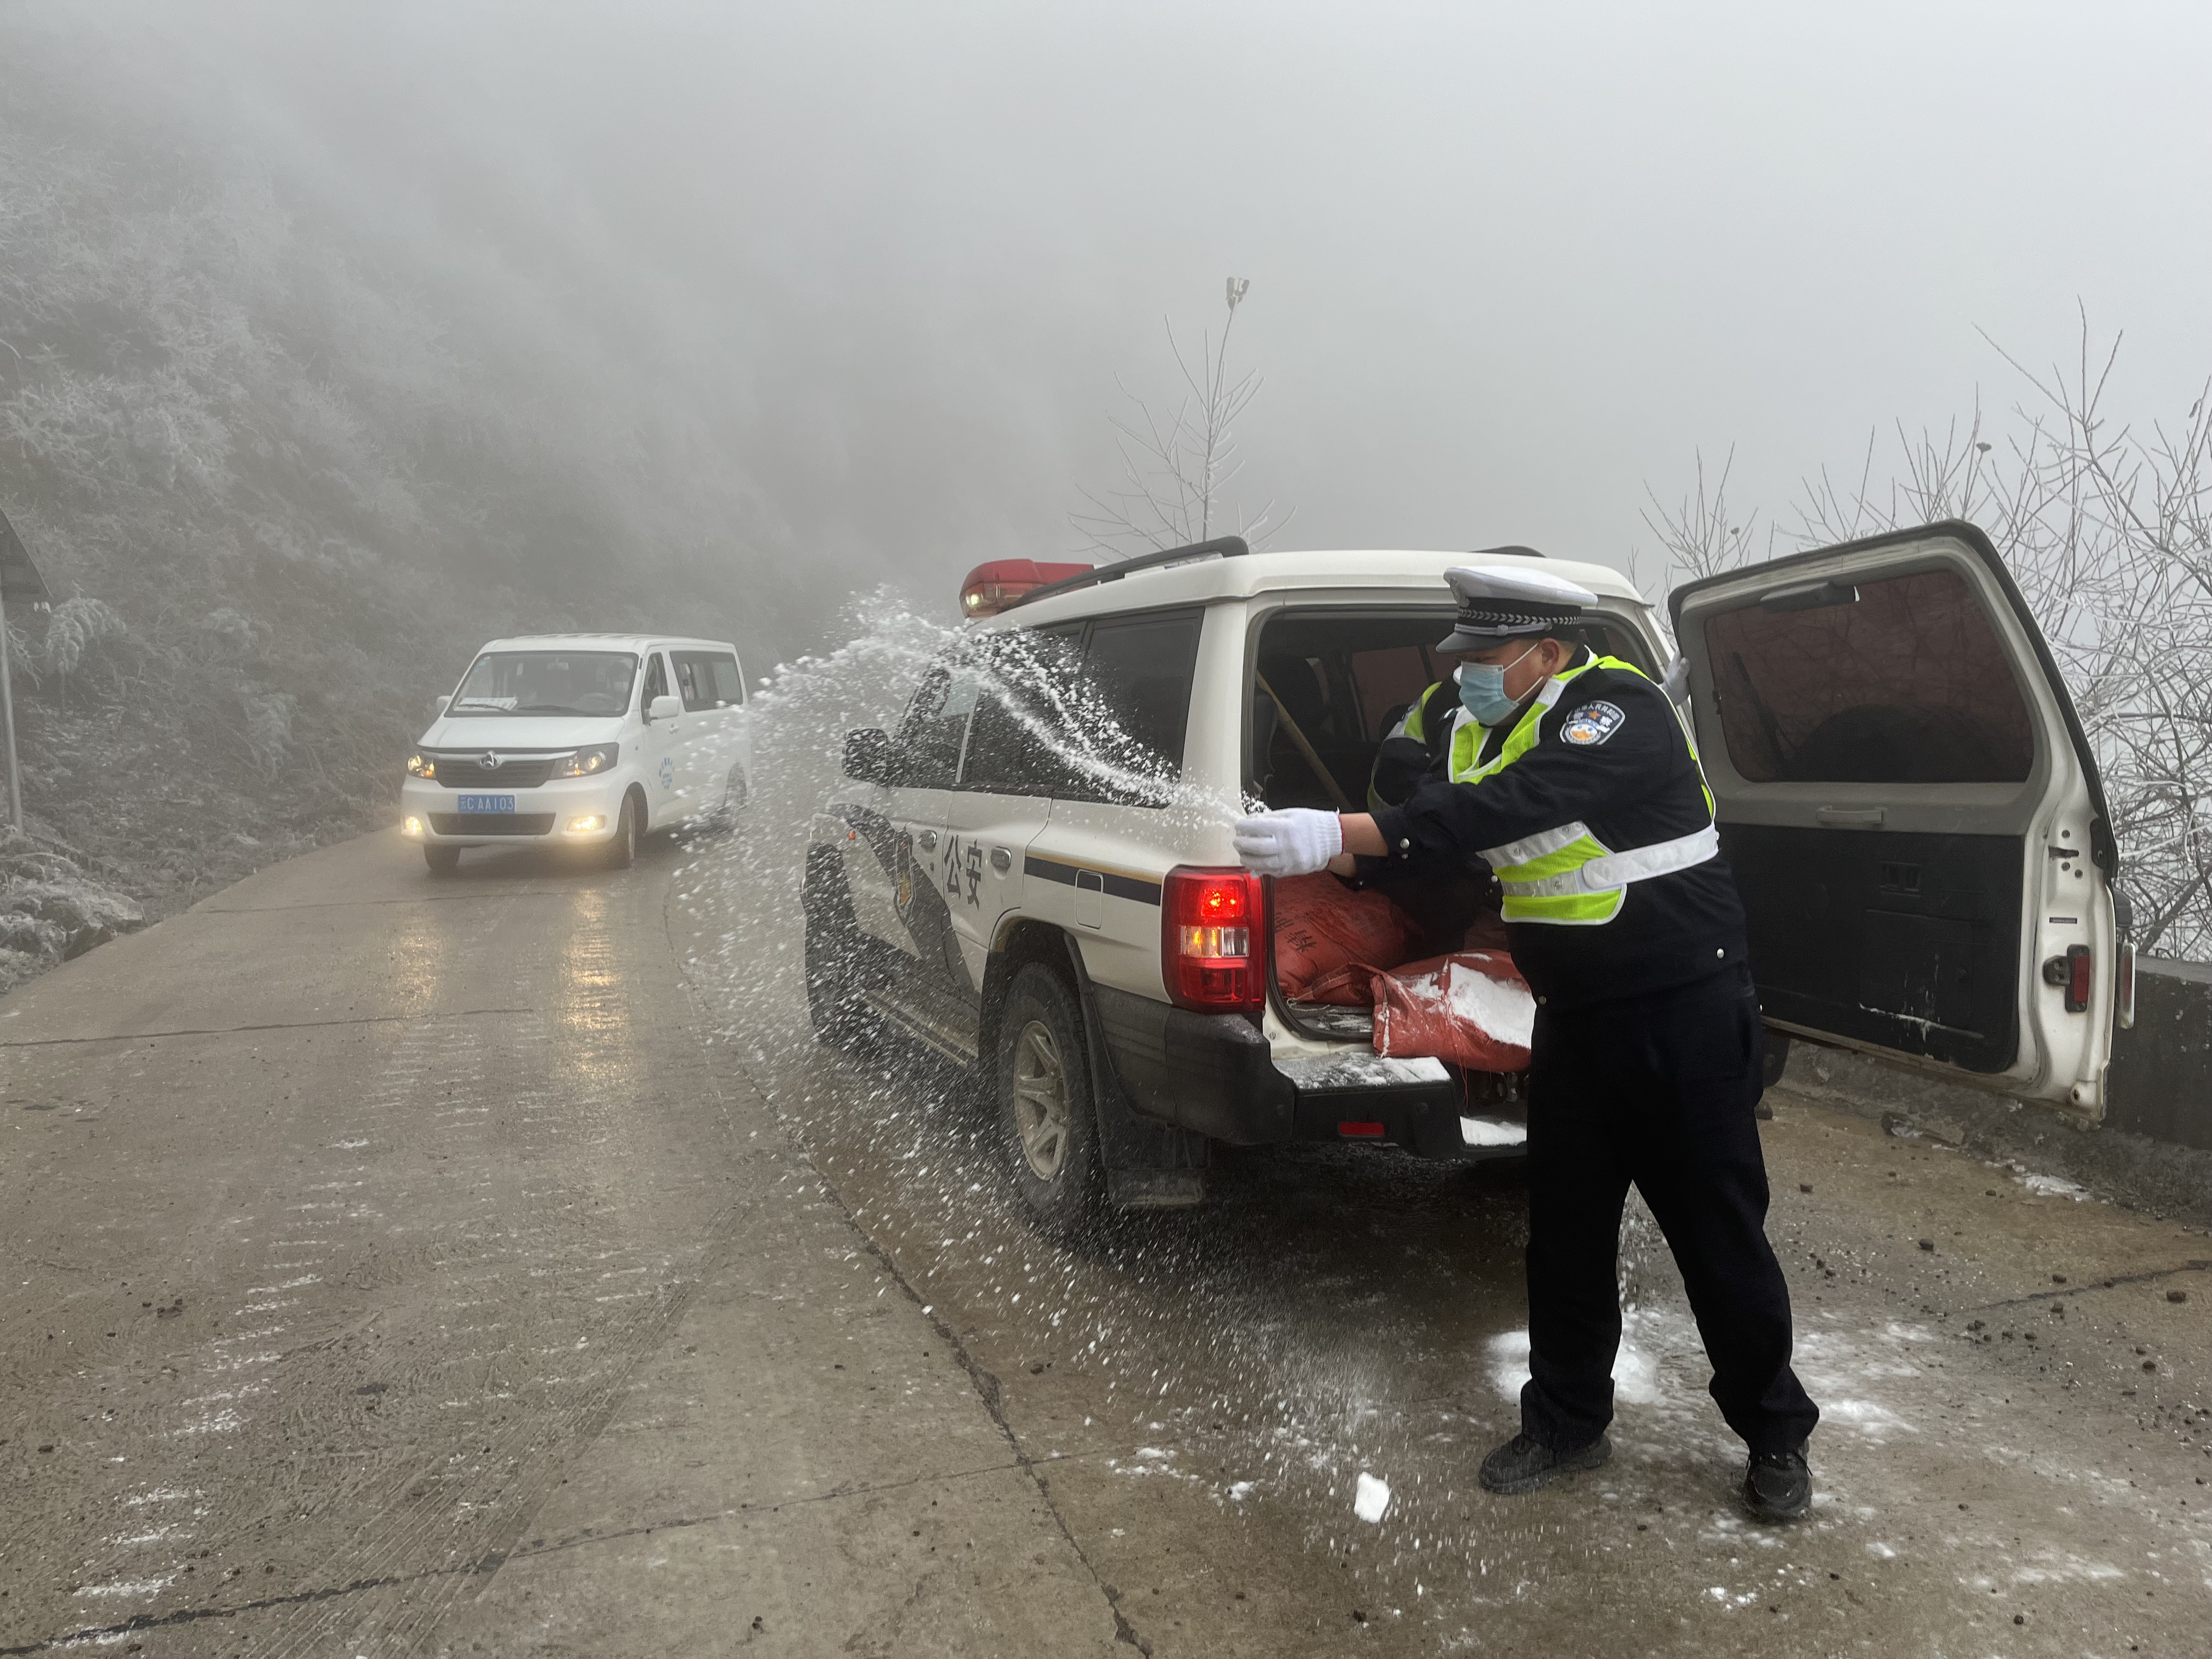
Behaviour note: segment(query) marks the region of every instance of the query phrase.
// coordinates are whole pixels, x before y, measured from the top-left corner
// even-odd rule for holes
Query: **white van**
[[[483,647],[410,756],[401,793],[402,833],[421,844],[433,874],[452,874],[465,847],[530,843],[600,848],[613,867],[628,866],[643,834],[688,823],[727,821],[743,804],[750,759],[744,678],[734,645],[724,641],[619,635],[561,635],[496,640]]]
[[[1170,794],[1069,770],[1054,740],[1000,706],[989,665],[1051,656],[1189,792],[1278,806],[1340,807],[1363,800],[1378,745],[1403,708],[1451,668],[1433,649],[1455,617],[1443,573],[1464,551],[1250,552],[1233,537],[1011,592],[971,579],[973,629],[926,678],[896,732],[851,734],[840,787],[814,817],[805,877],[807,992],[817,1028],[835,1041],[884,1024],[978,1068],[996,1089],[1014,1181],[1040,1220],[1061,1222],[1094,1206],[1197,1201],[1212,1142],[1382,1141],[1426,1157],[1474,1160],[1520,1151],[1520,1079],[1376,1054],[1370,1011],[1287,998],[1276,975],[1274,888],[1237,866],[1227,815],[1173,811]],[[2114,1021],[2131,1018],[2133,972],[2113,837],[2092,751],[2037,625],[1995,550],[1978,528],[1953,521],[1753,566],[1686,586],[1673,596],[1678,663],[1650,607],[1616,572],[1589,563],[1540,562],[1600,597],[1589,641],[1686,695],[1750,931],[1751,961],[1777,1058],[1792,1033],[2098,1118]],[[1192,926],[1233,909],[1236,927]]]

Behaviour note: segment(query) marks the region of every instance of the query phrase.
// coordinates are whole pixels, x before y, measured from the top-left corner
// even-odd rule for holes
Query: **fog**
[[[1164,313],[1190,331],[1218,322],[1223,275],[1252,278],[1237,356],[1268,380],[1242,428],[1244,495],[1297,508],[1282,544],[1474,544],[1511,539],[1617,563],[1640,544],[1644,487],[1679,494],[1695,453],[1737,447],[1741,495],[1778,503],[1805,470],[1857,459],[1870,429],[2012,400],[2019,386],[1978,330],[2034,362],[2072,349],[2078,300],[2101,331],[2128,330],[2123,383],[2145,410],[2182,403],[2212,357],[2200,295],[2212,228],[2200,205],[2212,141],[2200,109],[2212,24],[2199,8],[1863,7],[1818,19],[1750,5],[1680,11],[1285,6],[477,6],[50,10],[40,50],[96,40],[80,67],[234,137],[240,165],[265,165],[468,327],[562,358],[576,393],[659,433],[732,488],[726,550],[945,591],[975,557],[1066,550],[1077,492],[1109,475],[1114,380],[1164,394]]]

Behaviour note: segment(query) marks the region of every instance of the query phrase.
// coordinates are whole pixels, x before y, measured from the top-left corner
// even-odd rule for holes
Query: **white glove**
[[[1336,812],[1307,809],[1282,809],[1238,820],[1233,829],[1234,847],[1246,868],[1262,875],[1285,877],[1322,872],[1344,849],[1341,826]]]

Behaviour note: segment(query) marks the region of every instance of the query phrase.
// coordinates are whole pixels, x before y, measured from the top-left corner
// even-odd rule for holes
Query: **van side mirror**
[[[841,769],[848,777],[859,781],[882,783],[890,781],[891,751],[889,737],[881,729],[852,730],[846,738]]]
[[[683,710],[682,698],[675,695],[663,695],[652,699],[646,712],[647,721],[675,719]]]
[[[449,707],[452,700],[450,696],[441,695],[432,699],[432,714],[434,719],[441,717]]]

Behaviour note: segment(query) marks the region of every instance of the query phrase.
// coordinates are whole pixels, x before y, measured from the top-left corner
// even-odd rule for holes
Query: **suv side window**
[[[656,650],[648,655],[647,666],[641,702],[641,709],[649,709],[653,699],[669,694],[664,655]]]
[[[957,774],[969,717],[978,699],[975,677],[941,663],[929,671],[908,708],[894,740],[896,781],[905,787],[951,788]]]

